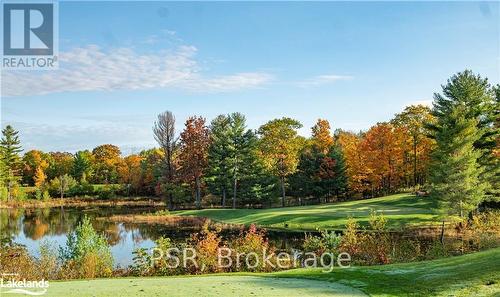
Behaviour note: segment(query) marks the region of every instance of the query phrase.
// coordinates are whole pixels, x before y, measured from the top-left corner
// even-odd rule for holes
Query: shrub
[[[51,199],[51,197],[48,190],[45,190],[43,193],[42,199],[45,201],[47,201]]]
[[[197,252],[197,261],[198,267],[192,266],[188,267],[189,271],[194,273],[207,272],[218,272],[221,270],[218,266],[218,250],[221,245],[222,239],[220,235],[221,229],[222,228],[218,227],[214,230],[209,229],[209,224],[208,222],[204,224],[200,233],[194,234],[192,235],[191,240],[193,246]]]
[[[274,253],[274,249],[269,243],[265,236],[265,232],[257,230],[256,226],[253,224],[247,229],[249,230],[242,229],[238,238],[231,243],[233,261],[233,265],[236,265],[238,254],[245,255],[251,253],[255,253],[259,259],[262,259],[264,252],[268,255]],[[273,269],[270,265],[264,266],[262,262],[254,268],[243,265],[239,267],[233,267],[234,270],[253,271],[272,271]],[[252,257],[249,260],[249,266],[255,266],[257,260]],[[271,263],[276,264],[276,258],[272,257],[270,260]],[[241,256],[240,263],[246,257]]]
[[[342,241],[342,236],[335,233],[335,231],[329,231],[325,230],[320,232],[320,236],[306,235],[303,245],[304,252],[312,252],[319,256],[325,252],[337,254]]]
[[[37,188],[35,192],[35,199],[38,200],[42,200],[43,198],[41,189]]]
[[[110,276],[112,272],[113,260],[110,248],[104,236],[96,233],[90,222],[90,220],[85,216],[80,224],[76,228],[74,232],[68,235],[67,248],[60,248],[60,257],[63,262],[70,266],[75,266],[80,273],[77,277],[92,278],[97,277]]]
[[[358,233],[359,226],[357,222],[354,218],[350,217],[347,221],[346,225],[346,229],[342,237],[340,244],[340,251],[349,253],[352,256],[358,255],[360,251],[360,237]]]
[[[116,189],[115,187],[108,185],[103,186],[105,187],[100,187],[96,189],[95,188],[95,193],[96,193],[99,199],[108,200],[116,197]]]
[[[55,247],[48,241],[43,241],[40,245],[40,257],[37,262],[39,268],[38,271],[40,279],[55,279],[59,277],[60,268],[57,257],[57,251]]]
[[[59,195],[62,199],[66,195],[70,195],[72,192],[73,188],[77,186],[77,181],[71,176],[67,174],[64,174],[51,180],[49,184],[49,190],[51,194],[55,196]]]

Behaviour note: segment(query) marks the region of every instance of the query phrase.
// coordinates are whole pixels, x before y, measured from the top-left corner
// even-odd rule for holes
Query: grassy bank
[[[434,212],[436,205],[429,197],[419,197],[409,194],[398,194],[384,197],[370,199],[319,205],[283,208],[261,209],[214,209],[192,210],[173,212],[177,215],[206,217],[216,221],[227,223],[248,225],[253,223],[263,227],[282,229],[300,230],[331,229],[343,229],[349,216],[356,218],[360,224],[364,225],[368,224],[369,214],[372,209],[383,213],[389,220],[389,228],[395,228],[406,226],[413,226],[437,223],[437,216]]]
[[[337,268],[328,274],[316,269],[299,269],[269,274],[232,274],[203,276],[105,279],[82,281],[52,282],[46,296],[115,296],[118,289],[121,296],[188,296],[192,295],[205,296],[224,296],[228,295],[251,296],[363,296],[363,293],[373,296],[497,296],[500,292],[500,248],[462,256],[423,262],[366,267],[353,267],[346,269]]]

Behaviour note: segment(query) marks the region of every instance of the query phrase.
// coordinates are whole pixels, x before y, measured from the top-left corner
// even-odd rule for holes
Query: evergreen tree
[[[490,100],[487,81],[479,76],[475,76],[468,70],[452,77],[443,88],[443,95],[435,94],[433,114],[437,119],[436,125],[431,126],[437,146],[432,155],[431,174],[430,178],[432,185],[432,195],[443,203],[450,214],[458,214],[462,217],[466,216],[478,206],[485,198],[485,194],[488,184],[484,177],[485,166],[479,162],[484,155],[485,134],[487,130],[484,122],[488,111],[477,105],[489,104]]]
[[[210,128],[211,142],[208,153],[208,168],[205,180],[211,193],[221,197],[221,206],[225,208],[227,194],[231,186],[230,177],[230,160],[232,152],[230,133],[230,117],[225,115],[218,115],[211,123]]]
[[[0,141],[0,156],[3,162],[3,166],[5,166],[5,170],[3,174],[4,186],[7,187],[8,193],[8,200],[12,199],[12,194],[13,190],[17,185],[20,180],[21,160],[19,154],[22,150],[20,145],[20,141],[18,135],[18,131],[15,131],[12,126],[8,125],[2,130],[2,137]]]
[[[334,194],[336,198],[343,194],[347,191],[347,179],[345,161],[340,148],[336,146],[332,146],[329,151],[322,159],[320,165],[319,171],[320,183],[320,187],[322,190],[322,194],[328,198],[333,196]]]
[[[246,129],[246,119],[241,113],[234,113],[229,115],[220,115],[212,121],[210,128],[211,130],[211,144],[209,150],[209,167],[206,181],[212,193],[221,196],[221,204],[224,208],[226,204],[226,196],[231,190],[233,208],[236,208],[237,202],[238,190],[240,181],[253,174],[255,158],[256,135],[251,131]]]
[[[72,175],[77,181],[81,181],[83,178],[87,179],[91,177],[92,173],[92,154],[90,151],[86,150],[84,151],[80,151],[76,152],[73,158]]]

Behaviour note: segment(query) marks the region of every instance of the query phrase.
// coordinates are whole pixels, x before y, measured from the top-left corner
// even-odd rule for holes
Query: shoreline
[[[29,209],[34,208],[52,208],[64,206],[71,207],[101,206],[141,206],[162,207],[166,205],[162,199],[150,197],[122,197],[120,198],[115,198],[106,200],[93,198],[56,198],[46,201],[32,200],[9,202],[0,202],[0,209],[8,209],[25,208]]]

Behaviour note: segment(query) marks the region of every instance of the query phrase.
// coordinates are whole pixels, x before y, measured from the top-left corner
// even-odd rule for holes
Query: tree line
[[[464,216],[470,213],[484,200],[498,200],[498,167],[499,148],[498,119],[500,87],[489,85],[487,79],[466,70],[451,77],[439,93],[435,94],[432,109],[422,105],[408,106],[389,121],[378,123],[366,131],[354,132],[332,128],[326,119],[319,119],[311,129],[311,137],[301,137],[297,131],[303,127],[299,121],[286,117],[271,120],[254,130],[248,128],[243,113],[221,114],[209,122],[204,117],[194,116],[187,118],[182,131],[176,131],[176,117],[170,110],[159,114],[151,132],[160,146],[123,157],[118,146],[107,144],[75,153],[32,150],[23,155],[17,131],[8,125],[3,130],[0,144],[1,194],[8,199],[14,199],[22,189],[21,185],[34,187],[42,191],[49,188],[61,194],[73,187],[91,184],[119,185],[122,195],[156,195],[164,198],[170,209],[191,205],[200,208],[204,205],[227,207],[249,207],[314,203],[378,196],[409,189],[427,191],[452,212]]]

